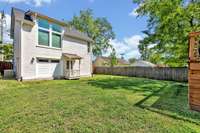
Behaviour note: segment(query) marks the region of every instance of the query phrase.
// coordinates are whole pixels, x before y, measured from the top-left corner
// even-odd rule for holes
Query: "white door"
[[[60,75],[60,65],[59,60],[54,60],[42,59],[38,59],[37,62],[37,77],[40,78],[49,78],[56,77]]]

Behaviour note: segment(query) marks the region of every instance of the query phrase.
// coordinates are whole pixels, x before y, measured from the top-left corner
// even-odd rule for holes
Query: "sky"
[[[146,29],[146,17],[137,17],[137,13],[134,13],[138,6],[131,1],[133,0],[0,0],[0,10],[4,10],[6,14],[6,18],[7,28],[5,29],[9,30],[10,24],[10,18],[11,8],[14,7],[19,8],[26,11],[30,9],[41,13],[59,20],[71,20],[74,15],[78,15],[80,10],[84,10],[89,8],[93,10],[95,17],[106,17],[111,24],[116,35],[115,39],[110,41],[116,50],[118,57],[121,57],[121,54],[124,54],[125,59],[133,58],[139,58],[140,56],[138,49],[139,42],[143,37],[142,31]],[[108,56],[110,51],[109,51],[103,55]],[[7,42],[8,38],[6,35],[5,39]]]

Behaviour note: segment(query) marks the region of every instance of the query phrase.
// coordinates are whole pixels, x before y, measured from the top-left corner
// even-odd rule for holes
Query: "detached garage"
[[[39,78],[52,78],[59,77],[61,74],[61,67],[60,60],[54,59],[45,59],[39,58],[37,59],[36,68],[36,77]]]

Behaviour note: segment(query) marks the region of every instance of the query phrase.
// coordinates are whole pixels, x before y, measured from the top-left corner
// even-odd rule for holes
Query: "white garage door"
[[[43,78],[58,77],[60,74],[60,65],[59,60],[42,59],[38,59],[37,62],[37,77],[39,78]]]

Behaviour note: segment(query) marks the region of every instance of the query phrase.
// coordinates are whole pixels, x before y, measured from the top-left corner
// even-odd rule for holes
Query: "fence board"
[[[174,68],[166,67],[161,68],[157,67],[112,67],[114,68],[108,67],[95,67],[94,73],[97,74],[117,75],[122,76],[140,77],[153,79],[164,80],[177,81],[184,82],[188,81],[188,68],[184,67],[185,68],[181,67]]]
[[[13,66],[11,62],[8,62],[0,61],[0,74],[3,74],[4,72],[4,70],[13,69]]]

